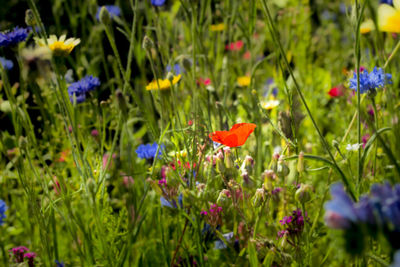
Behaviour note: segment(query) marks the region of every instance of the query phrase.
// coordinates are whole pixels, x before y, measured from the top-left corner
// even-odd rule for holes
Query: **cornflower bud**
[[[105,25],[110,25],[111,23],[111,18],[109,13],[106,7],[104,6],[103,6],[100,11],[100,16],[99,14],[100,22],[103,23]]]

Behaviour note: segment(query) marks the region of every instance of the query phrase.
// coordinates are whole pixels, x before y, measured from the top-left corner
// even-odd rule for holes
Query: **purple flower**
[[[28,36],[29,32],[29,29],[27,28],[19,28],[18,26],[13,29],[13,30],[1,33],[0,34],[0,47],[6,47],[15,45],[23,41],[25,41]]]
[[[165,4],[166,0],[151,0],[151,4],[155,6],[161,6]]]

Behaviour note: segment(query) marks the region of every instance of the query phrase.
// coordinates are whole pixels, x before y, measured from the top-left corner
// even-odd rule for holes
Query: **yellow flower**
[[[214,24],[210,26],[210,31],[216,32],[221,31],[222,31],[226,28],[225,27],[224,23],[219,23],[221,24]]]
[[[251,80],[249,76],[242,76],[237,78],[237,82],[239,85],[239,86],[243,87],[251,85],[250,84],[250,82]]]
[[[381,31],[395,33],[400,33],[400,0],[394,0],[393,3],[394,7],[391,6],[387,4],[381,4],[378,9],[378,24]]]
[[[171,80],[165,79],[164,80],[158,79],[158,84],[155,80],[151,82],[146,86],[146,90],[158,90],[159,88],[160,86],[160,90],[163,90],[168,89],[173,85],[179,82],[181,78],[181,76],[180,74],[176,76],[173,76],[172,85],[170,81]],[[159,84],[159,87],[158,86]]]
[[[59,56],[68,56],[74,48],[76,46],[80,43],[80,39],[78,38],[70,38],[66,39],[66,35],[62,35],[59,39],[54,35],[50,35],[50,36],[47,40],[47,45],[52,51],[54,55]],[[41,46],[46,46],[46,44],[44,40],[39,38],[35,38],[36,43]]]
[[[374,22],[370,19],[367,20],[360,25],[360,32],[361,34],[365,34],[370,32],[375,29],[375,27]]]
[[[280,100],[271,99],[270,100],[262,102],[261,105],[262,108],[268,110],[270,110],[278,106],[280,102],[278,101]]]

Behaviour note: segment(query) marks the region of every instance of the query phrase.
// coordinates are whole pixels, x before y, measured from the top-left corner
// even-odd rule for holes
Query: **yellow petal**
[[[398,10],[400,10],[400,0],[394,0],[393,3],[394,7]]]
[[[400,33],[400,9],[398,10],[397,10],[391,6],[386,4],[383,4],[379,6],[378,11],[378,22],[379,28],[380,30],[385,32]],[[396,1],[397,6],[399,1]]]
[[[370,19],[368,19],[368,20],[362,23],[360,27],[360,32],[361,34],[365,34],[370,32],[375,29],[375,26],[372,20]]]

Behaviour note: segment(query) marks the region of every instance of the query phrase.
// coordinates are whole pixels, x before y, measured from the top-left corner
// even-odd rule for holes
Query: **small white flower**
[[[358,151],[358,149],[363,145],[361,144],[349,144],[346,146],[346,150],[349,151]]]

